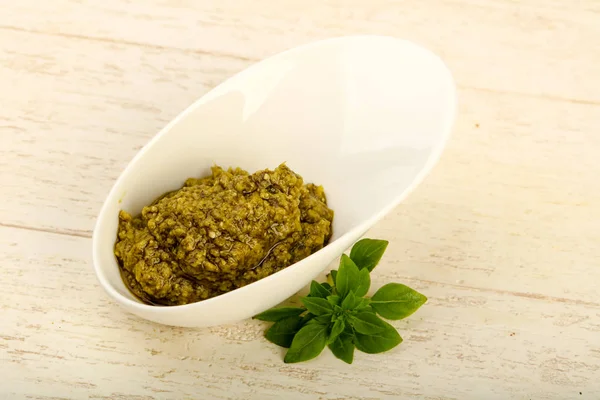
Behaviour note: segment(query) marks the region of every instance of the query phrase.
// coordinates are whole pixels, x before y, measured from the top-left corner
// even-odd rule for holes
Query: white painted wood
[[[137,398],[305,399],[366,398],[440,399],[596,399],[600,397],[600,245],[600,165],[597,154],[600,150],[600,4],[596,1],[434,0],[430,1],[354,0],[223,1],[161,0],[134,1],[0,0],[0,377],[0,398]],[[384,33],[416,40],[443,56],[455,74],[460,89],[460,113],[453,138],[437,169],[410,198],[369,233],[390,240],[389,251],[374,277],[376,287],[392,279],[410,284],[429,296],[430,302],[409,320],[396,323],[406,341],[394,352],[378,356],[359,355],[351,367],[326,354],[309,364],[283,365],[281,351],[261,338],[264,325],[256,321],[204,330],[173,329],[147,323],[124,313],[101,292],[90,266],[90,237],[96,215],[115,178],[139,148],[184,107],[223,80],[257,60],[291,46],[321,38],[350,33]]]

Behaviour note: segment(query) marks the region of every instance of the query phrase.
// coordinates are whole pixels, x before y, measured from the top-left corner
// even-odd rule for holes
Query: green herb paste
[[[304,183],[301,177],[283,164],[273,170],[264,170],[251,174],[239,168],[225,170],[216,166],[212,168],[212,175],[204,178],[189,178],[181,189],[164,194],[134,217],[124,211],[120,211],[118,232],[114,252],[118,260],[125,283],[136,296],[149,304],[164,305],[178,305],[201,301],[249,284],[274,273],[312,254],[326,245],[332,234],[333,211],[327,207],[326,198],[322,187]]]

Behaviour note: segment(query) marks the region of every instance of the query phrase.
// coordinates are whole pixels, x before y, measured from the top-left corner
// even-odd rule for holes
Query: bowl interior
[[[324,186],[330,206],[335,211],[334,240],[369,219],[398,200],[439,152],[448,133],[454,111],[454,86],[449,73],[441,61],[429,52],[409,42],[388,38],[358,37],[341,42],[337,38],[286,52],[255,65],[225,82],[193,105],[173,121],[139,153],[116,183],[106,202],[95,232],[100,250],[97,254],[106,278],[121,295],[133,299],[121,280],[112,250],[116,236],[118,210],[123,209],[134,214],[160,194],[180,187],[186,178],[208,175],[212,165],[241,167],[249,171],[274,167],[284,162],[308,181]]]

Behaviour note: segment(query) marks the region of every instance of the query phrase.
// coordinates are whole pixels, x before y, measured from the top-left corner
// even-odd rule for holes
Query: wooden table
[[[139,0],[0,0],[0,399],[82,399],[361,399],[600,399],[600,3],[596,0],[487,0],[346,0]],[[287,365],[282,362],[282,350],[262,339],[265,324],[256,320],[208,329],[179,329],[151,324],[125,313],[101,291],[91,266],[91,235],[97,213],[114,180],[138,150],[184,107],[226,78],[270,54],[317,39],[355,33],[381,33],[411,39],[442,55],[453,72],[459,87],[460,112],[451,142],[439,165],[422,186],[368,235],[391,240],[389,250],[374,276],[375,287],[392,280],[408,283],[431,299],[414,317],[395,323],[406,341],[392,352],[377,356],[357,355],[354,365],[348,366],[325,354],[310,363]]]

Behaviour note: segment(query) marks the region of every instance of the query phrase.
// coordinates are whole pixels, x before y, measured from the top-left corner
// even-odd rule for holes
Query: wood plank
[[[600,226],[594,222],[600,217],[600,188],[596,183],[600,168],[596,160],[600,137],[594,133],[600,119],[597,105],[464,88],[460,90],[462,109],[451,143],[439,166],[419,190],[369,234],[391,240],[390,253],[403,276],[498,290],[537,294],[587,302],[598,302],[595,283],[600,273],[594,266],[599,256]],[[164,54],[168,50],[132,48],[126,45],[80,41],[15,32],[0,37],[12,58],[0,64],[0,74],[13,98],[4,108],[4,123],[9,145],[0,147],[0,195],[5,199],[0,206],[0,223],[10,226],[22,226],[89,237],[99,208],[115,179],[138,149],[180,110],[220,80],[242,68],[247,62],[216,56],[179,54],[174,62]],[[21,76],[36,84],[36,92],[20,90]],[[67,73],[59,68],[60,60],[69,60]],[[94,55],[96,62],[80,56],[87,51]]]
[[[211,0],[156,0],[129,2],[114,0],[98,2],[92,0],[40,2],[33,0],[22,0],[7,6],[0,20],[0,25],[8,28],[66,37],[84,37],[111,43],[122,41],[143,46],[176,48],[186,52],[221,54],[255,60],[299,44],[331,36],[366,33],[386,34],[414,40],[432,49],[446,59],[460,83],[473,87],[600,102],[600,82],[594,79],[600,56],[600,27],[598,23],[599,7],[595,1],[576,1],[565,3],[558,0],[513,1],[437,0],[422,2],[403,0],[340,1],[296,0],[220,1],[218,8]]]
[[[261,338],[265,323],[252,321],[209,329],[181,329],[155,325],[126,314],[101,291],[90,267],[89,239],[0,227],[0,282],[2,322],[0,337],[0,373],[3,377],[0,395],[9,398],[49,398],[55,396],[101,398],[153,398],[176,399],[199,396],[222,399],[250,398],[325,399],[391,398],[440,400],[475,398],[498,399],[516,398],[549,399],[591,398],[600,391],[600,347],[595,339],[600,331],[600,306],[559,302],[546,298],[534,298],[412,280],[406,282],[429,296],[430,300],[418,313],[404,321],[394,322],[406,340],[401,346],[385,356],[357,355],[353,366],[346,366],[325,352],[317,361],[293,365],[282,364],[282,351]],[[374,288],[387,281],[376,274]],[[383,263],[381,270],[391,266]]]

